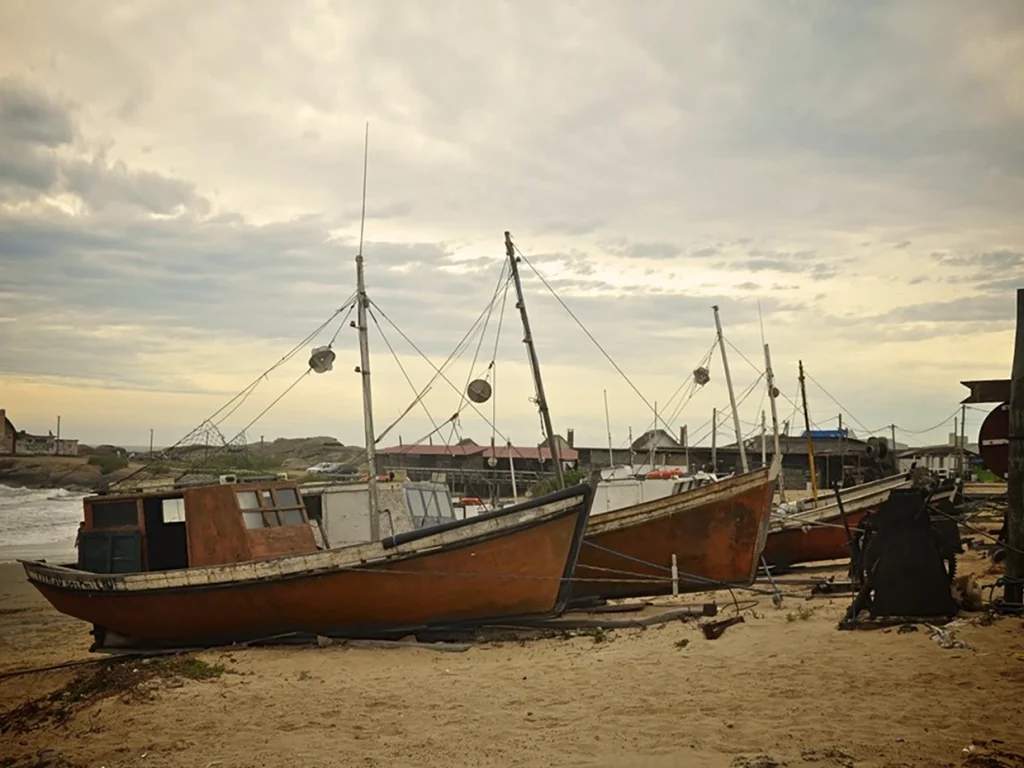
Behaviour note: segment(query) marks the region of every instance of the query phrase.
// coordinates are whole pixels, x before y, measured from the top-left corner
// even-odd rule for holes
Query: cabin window
[[[240,491],[236,493],[239,507],[244,510],[254,509],[256,510],[260,509],[259,499],[255,491]]]
[[[266,489],[235,492],[247,527],[248,529],[306,525],[306,519],[302,509],[302,502],[296,490],[292,488]]]
[[[94,502],[91,506],[93,518],[93,529],[128,527],[138,527],[138,512],[136,499],[131,501]]]
[[[245,525],[247,529],[257,529],[266,527],[263,516],[263,512],[258,511],[243,511],[242,514]]]
[[[294,489],[276,489],[277,502],[276,507],[298,507],[300,506],[297,494]]]
[[[177,523],[185,523],[185,512],[184,499],[178,498],[176,499],[164,499],[162,502],[162,520],[164,524]]]

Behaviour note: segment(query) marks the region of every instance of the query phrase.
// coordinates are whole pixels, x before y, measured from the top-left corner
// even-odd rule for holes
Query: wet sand
[[[463,653],[338,647],[301,647],[205,652],[201,658],[228,670],[217,679],[150,683],[142,696],[118,695],[85,705],[64,725],[0,736],[0,765],[196,767],[303,766],[759,766],[906,766],[1021,765],[1015,762],[976,762],[985,749],[967,759],[961,752],[975,740],[1003,740],[1002,751],[1023,753],[1024,632],[1020,618],[1003,618],[986,627],[976,623],[981,614],[960,623],[957,634],[969,647],[964,650],[940,648],[925,628],[904,635],[894,630],[840,632],[835,627],[850,598],[813,599],[791,596],[776,610],[767,596],[755,596],[759,603],[717,641],[706,640],[694,622],[555,639],[482,644]],[[25,582],[19,566],[0,565],[0,671],[88,658],[88,626],[55,613]],[[66,685],[78,672],[65,670],[0,679],[0,712]],[[961,558],[961,570],[986,571],[989,564],[974,555]],[[733,614],[727,592],[716,594],[725,616]]]

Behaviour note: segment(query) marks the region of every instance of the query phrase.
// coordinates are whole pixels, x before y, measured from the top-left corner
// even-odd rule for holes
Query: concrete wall
[[[12,424],[6,419],[6,413],[4,409],[0,409],[0,455],[10,454],[14,453],[15,447],[15,431]]]

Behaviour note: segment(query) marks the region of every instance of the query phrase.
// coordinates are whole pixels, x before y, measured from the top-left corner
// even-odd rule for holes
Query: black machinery
[[[876,512],[865,517],[851,539],[851,578],[857,593],[839,628],[844,629],[882,624],[902,623],[914,620],[952,618],[957,614],[957,605],[951,590],[956,571],[956,555],[963,552],[959,531],[952,505],[948,500],[930,503],[931,492],[923,488],[895,489]],[[860,617],[866,610],[868,618]]]

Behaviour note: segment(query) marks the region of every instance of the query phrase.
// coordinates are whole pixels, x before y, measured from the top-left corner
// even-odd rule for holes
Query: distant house
[[[3,430],[0,436],[0,455],[39,456],[55,455],[74,456],[78,455],[78,440],[59,439],[51,433],[45,436],[31,434],[23,430],[18,432],[4,410],[0,408],[0,422],[3,426]]]
[[[899,453],[900,469],[907,472],[912,465],[934,471],[947,470],[951,472],[956,471],[960,453],[960,440],[958,436],[950,434],[947,444],[913,447]],[[964,458],[967,468],[971,467],[974,461],[979,456],[977,445],[963,442]]]
[[[15,453],[16,443],[16,430],[13,424],[8,418],[4,409],[0,409],[0,441],[0,455],[10,455]]]

